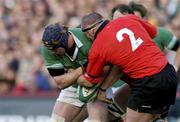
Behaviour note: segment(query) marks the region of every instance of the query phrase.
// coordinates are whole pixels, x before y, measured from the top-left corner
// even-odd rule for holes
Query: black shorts
[[[155,114],[161,114],[165,112],[168,112],[169,108],[169,106],[174,104],[175,102],[176,93],[177,87],[177,76],[175,71],[172,65],[171,64],[167,64],[163,70],[157,74],[151,76],[145,77],[141,79],[132,79],[134,80],[131,84],[131,88],[132,90],[129,97],[128,104],[128,108],[132,109],[139,112]]]

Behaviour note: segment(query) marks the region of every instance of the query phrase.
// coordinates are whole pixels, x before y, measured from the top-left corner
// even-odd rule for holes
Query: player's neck
[[[72,35],[70,33],[68,41],[68,49],[72,48],[75,42],[74,43],[74,39]]]
[[[73,56],[75,49],[75,43],[74,39],[72,35],[69,35],[68,44],[68,50],[66,50],[66,52],[69,56]]]

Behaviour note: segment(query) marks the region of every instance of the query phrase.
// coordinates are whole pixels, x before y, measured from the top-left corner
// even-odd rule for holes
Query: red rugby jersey
[[[86,69],[86,74],[84,74],[85,79],[92,83],[98,83],[100,79],[100,77],[103,71],[103,68],[106,63],[110,63],[116,65],[118,65],[123,71],[125,73],[129,76],[133,78],[142,78],[145,76],[150,76],[159,72],[164,68],[167,63],[167,59],[157,46],[152,39],[156,34],[157,33],[156,28],[147,22],[134,15],[130,15],[128,16],[119,18],[115,20],[110,21],[98,34],[95,40],[94,41],[92,46],[89,51],[88,58],[88,65]]]

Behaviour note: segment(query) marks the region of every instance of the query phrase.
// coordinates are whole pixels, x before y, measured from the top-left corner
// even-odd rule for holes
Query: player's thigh
[[[119,122],[124,118],[124,113],[126,110],[128,98],[130,92],[130,88],[129,85],[125,84],[123,84],[119,87],[118,87],[113,96],[113,103],[110,105],[108,107],[109,114],[108,115],[108,120],[114,122],[118,121]]]
[[[87,104],[88,114],[88,120],[95,120],[101,122],[106,122],[107,120],[108,113],[107,108],[107,104],[98,100],[96,100]]]
[[[123,84],[122,86],[118,88],[114,94],[114,99],[121,109],[124,111],[126,110],[127,104],[128,99],[130,91],[130,88],[128,84]]]
[[[111,122],[124,122],[125,119],[124,118],[125,115],[121,116],[122,117],[117,117],[112,114],[113,113],[108,112],[108,118],[107,116],[108,120],[106,121]]]
[[[55,114],[65,119],[66,122],[69,122],[73,120],[80,112],[82,108],[83,107],[80,107],[70,104],[62,102],[57,101],[55,104],[53,111],[52,115],[53,114]]]
[[[141,113],[137,111],[135,111],[131,109],[127,108],[126,112],[127,110],[126,114],[125,119],[126,122],[149,122],[153,120],[154,117],[155,119],[155,116],[151,114],[147,113]]]
[[[84,105],[79,113],[73,120],[73,122],[82,122],[87,118],[88,118],[87,106],[85,105]]]
[[[157,74],[150,76],[145,77],[141,79],[134,79],[134,80],[131,84],[132,87],[131,90],[128,100],[128,104],[127,105],[129,109],[129,115],[127,112],[127,117],[125,118],[130,120],[132,119],[130,118],[135,118],[131,120],[140,120],[142,119],[140,118],[147,119],[149,118],[147,117],[151,117],[154,115],[161,115],[161,118],[165,118],[167,116],[169,108],[170,105],[174,104],[176,92],[176,86],[177,84],[175,71],[171,65],[167,65],[162,71]],[[132,112],[133,114],[133,115],[131,114]],[[136,117],[133,116],[137,115],[136,116]]]
[[[135,111],[129,108],[128,107],[126,111],[127,111],[125,118],[125,121],[128,122],[167,122],[167,118],[161,118],[161,115],[159,114],[154,114],[146,113]]]

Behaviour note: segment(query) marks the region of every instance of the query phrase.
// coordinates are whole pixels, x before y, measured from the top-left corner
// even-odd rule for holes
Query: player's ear
[[[93,36],[93,41],[95,38],[95,36],[97,31],[98,25],[96,25],[96,27],[91,30],[91,32]]]

